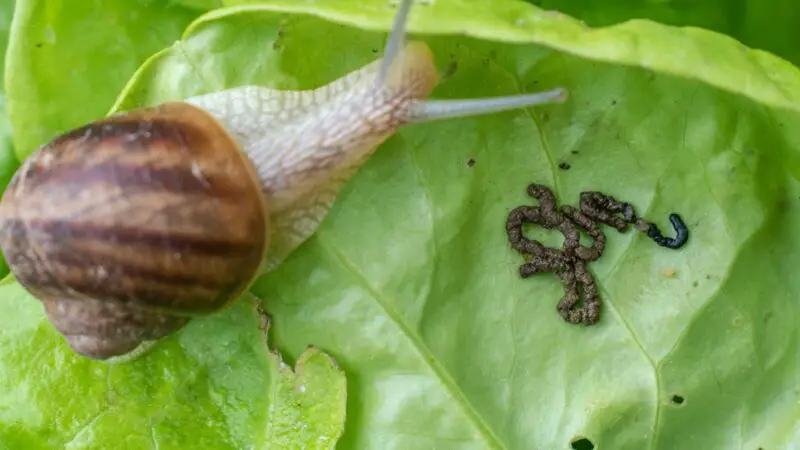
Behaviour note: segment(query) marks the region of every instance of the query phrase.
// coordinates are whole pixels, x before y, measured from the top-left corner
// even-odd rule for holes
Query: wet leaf
[[[0,192],[2,192],[9,182],[19,164],[17,161],[13,151],[10,127],[5,109],[5,90],[2,83],[0,83]],[[3,57],[0,61],[0,80],[4,79],[5,58],[4,57],[7,47],[9,30],[13,13],[14,1],[9,1],[0,5],[0,53]],[[5,276],[8,272],[8,267],[4,258],[0,254],[0,277]]]
[[[526,0],[544,9],[559,11],[582,20],[589,26],[598,27],[613,25],[631,19],[650,19],[667,25],[699,27],[726,34],[742,42],[749,47],[768,51],[788,60],[796,65],[800,63],[800,48],[793,43],[800,41],[800,30],[797,26],[800,20],[800,11],[793,2],[785,0],[745,0],[737,2],[726,0],[682,1],[622,0],[611,2],[600,0]]]
[[[8,448],[188,448],[267,448],[288,443],[314,449],[331,449],[342,432],[346,397],[344,374],[328,356],[314,348],[301,354],[295,370],[283,363],[279,355],[267,349],[260,329],[261,319],[254,309],[255,300],[248,296],[211,320],[195,320],[179,334],[159,343],[158,347],[130,362],[111,364],[94,361],[78,356],[66,347],[63,340],[43,318],[43,309],[15,281],[0,284],[0,297],[4,310],[14,321],[4,321],[0,337],[0,393],[0,441]]]
[[[411,29],[430,45],[443,72],[451,73],[433,94],[437,98],[472,98],[566,87],[572,95],[566,104],[406,127],[387,142],[346,187],[320,231],[276,271],[262,278],[252,290],[273,318],[274,341],[285,357],[303,359],[309,344],[325,351],[348,373],[347,426],[337,448],[565,448],[580,436],[601,449],[790,448],[798,445],[798,334],[800,285],[793,273],[800,251],[800,185],[800,71],[790,63],[710,32],[635,21],[603,29],[586,28],[570,18],[509,0],[474,4],[439,1],[415,10]],[[213,11],[191,24],[180,41],[149,59],[126,86],[116,106],[125,109],[245,84],[291,89],[314,88],[378,58],[394,11],[383,2],[332,2],[288,1]],[[601,286],[602,320],[595,328],[566,325],[554,308],[563,293],[557,280],[548,274],[520,280],[517,270],[522,258],[508,247],[504,227],[509,209],[534,202],[524,192],[531,181],[553,187],[562,203],[576,204],[580,191],[599,190],[633,203],[639,213],[667,229],[667,214],[679,211],[691,229],[690,244],[678,251],[665,250],[638,233],[621,234],[609,229],[605,255],[590,267]],[[179,365],[194,378],[197,366],[224,372],[249,394],[264,386],[265,359],[255,356],[255,319],[237,309],[204,319],[158,346],[126,374],[141,380],[165,364]],[[71,398],[101,399],[108,385],[65,349],[35,304],[12,282],[0,298],[11,305],[2,324],[3,380],[19,380],[26,367],[12,355],[55,354],[61,362],[51,376],[28,381],[38,397],[71,379]],[[263,431],[265,399],[224,409],[205,399],[172,420],[175,443],[193,436],[209,446],[238,448]],[[45,433],[36,418],[51,405],[17,395],[2,397],[3,422],[17,425],[0,433],[26,443],[39,439],[70,440],[103,408],[97,405],[76,425],[59,418]],[[146,408],[143,398],[157,401],[176,387],[171,381],[156,377],[130,408]],[[181,386],[187,397],[215,398],[214,378]],[[92,442],[121,444],[121,434],[90,426]],[[338,405],[342,380],[336,379],[325,401]],[[235,348],[247,353],[232,358],[223,336],[239,336]],[[145,411],[134,415],[144,430],[153,415]],[[320,426],[315,433],[334,437],[336,427]],[[206,427],[209,416],[229,427]],[[244,422],[222,419],[235,412]]]
[[[7,107],[11,122],[17,156],[21,159],[58,134],[104,115],[126,82],[142,62],[153,53],[172,44],[192,19],[202,12],[165,2],[106,0],[102,2],[63,0],[17,0],[7,56],[8,72],[6,83],[8,90]]]

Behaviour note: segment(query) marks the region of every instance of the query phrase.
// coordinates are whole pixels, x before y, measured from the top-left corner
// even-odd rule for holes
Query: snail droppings
[[[599,320],[601,305],[597,284],[586,264],[599,258],[605,249],[606,237],[598,222],[611,226],[621,232],[625,232],[631,224],[661,246],[673,249],[681,248],[688,239],[688,229],[677,214],[671,214],[670,219],[678,234],[675,239],[664,237],[656,225],[637,217],[631,204],[619,201],[613,197],[594,191],[580,193],[580,209],[567,205],[557,206],[553,192],[545,186],[531,183],[527,189],[528,194],[539,202],[539,206],[519,206],[510,211],[505,225],[510,245],[526,257],[526,262],[519,267],[520,276],[526,278],[538,273],[553,272],[560,277],[566,294],[558,303],[557,309],[564,320],[573,324],[595,325]],[[562,249],[544,247],[540,242],[524,236],[523,227],[525,223],[537,224],[548,229],[558,229],[565,237]],[[592,238],[592,245],[588,247],[580,244],[581,228]],[[581,300],[581,292],[583,292],[583,307],[577,307]]]

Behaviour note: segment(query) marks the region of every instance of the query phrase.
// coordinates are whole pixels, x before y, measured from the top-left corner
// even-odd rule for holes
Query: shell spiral
[[[193,316],[211,313],[231,303],[252,283],[265,256],[268,243],[267,206],[255,170],[232,136],[207,112],[186,103],[171,103],[112,116],[65,133],[36,151],[20,167],[5,192],[0,207],[0,246],[17,281],[43,303],[49,319],[76,352],[98,359],[125,354],[144,340],[156,340],[179,329]]]

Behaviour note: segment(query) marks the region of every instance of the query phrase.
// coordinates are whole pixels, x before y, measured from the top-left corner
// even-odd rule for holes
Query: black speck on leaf
[[[454,60],[450,62],[444,72],[441,76],[443,80],[447,79],[451,77],[455,74],[458,69],[458,62]]]
[[[684,397],[676,394],[672,396],[671,400],[673,404],[678,405],[682,405],[684,402]]]
[[[563,162],[558,165],[559,169],[564,170],[568,170],[572,167],[571,166],[570,164],[566,162]]]
[[[467,166],[470,168],[474,167],[474,166],[476,162],[474,159],[470,158],[467,163]]]
[[[587,438],[583,437],[575,437],[570,443],[571,449],[576,450],[593,450],[595,447],[593,443]]]

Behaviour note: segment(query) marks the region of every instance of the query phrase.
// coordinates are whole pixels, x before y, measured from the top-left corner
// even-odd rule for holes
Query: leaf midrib
[[[354,263],[349,260],[341,248],[326,237],[326,233],[321,230],[316,235],[318,242],[325,251],[339,262],[341,266],[355,278],[359,284],[367,290],[390,319],[408,339],[423,361],[430,369],[463,412],[491,448],[505,449],[506,447],[468,400],[463,392],[443,365],[439,363],[438,359],[413,329],[392,306],[395,302],[388,296],[376,289]]]

